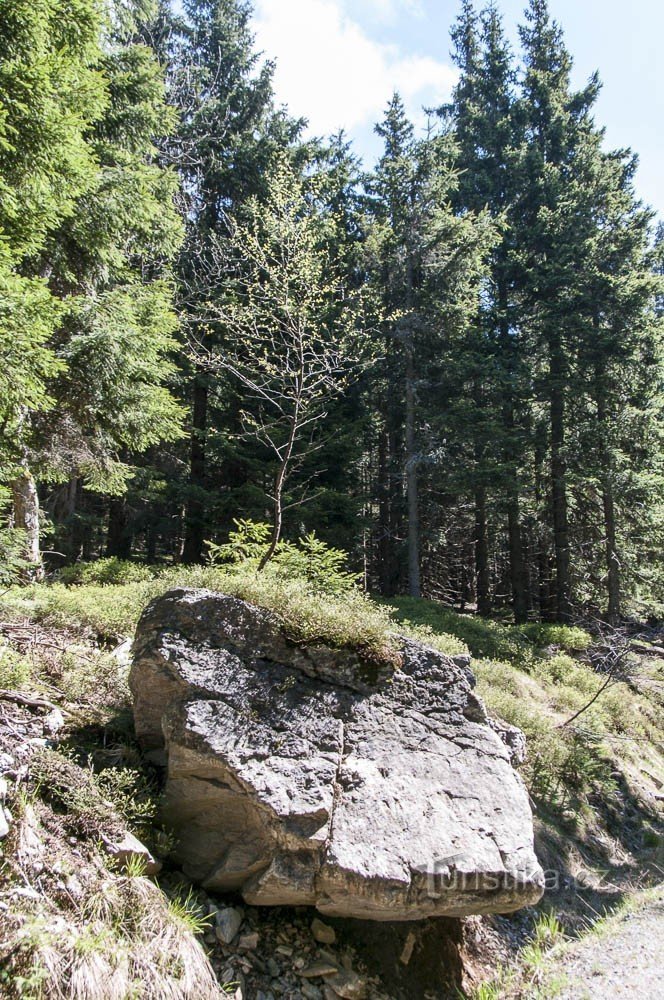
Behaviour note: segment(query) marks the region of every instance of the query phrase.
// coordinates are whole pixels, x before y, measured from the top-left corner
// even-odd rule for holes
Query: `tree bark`
[[[209,390],[207,378],[204,373],[199,371],[194,381],[193,391],[191,441],[190,446],[190,469],[189,484],[191,492],[186,506],[184,538],[181,555],[181,561],[186,564],[202,563],[205,538],[205,505],[202,495],[205,488],[207,467],[206,456],[208,401]]]
[[[556,576],[556,610],[558,620],[565,621],[571,617],[571,591],[566,464],[564,455],[565,433],[565,404],[563,382],[565,368],[560,345],[556,337],[550,343],[550,415],[552,503]]]
[[[537,599],[540,617],[544,620],[550,620],[554,617],[551,586],[550,556],[543,528],[543,518],[538,512],[547,509],[545,481],[548,481],[545,465],[546,445],[536,432],[534,452],[534,472],[535,500],[538,513],[536,542],[537,550],[537,563],[538,585]]]
[[[514,396],[512,388],[515,376],[515,344],[509,328],[508,305],[508,293],[505,281],[501,278],[498,289],[499,321],[500,340],[506,371],[506,377],[503,387],[502,411],[505,434],[503,457],[508,470],[507,501],[507,519],[510,566],[510,580],[512,593],[514,618],[517,623],[527,622],[529,608],[527,579],[523,540],[518,479],[518,457],[515,453],[515,444],[514,439],[516,426]]]
[[[605,553],[607,572],[607,619],[612,624],[618,623],[621,615],[621,569],[617,541],[615,506],[612,471],[612,461],[610,451],[606,445],[608,431],[606,407],[603,382],[601,369],[599,365],[596,374],[596,398],[600,460],[603,468],[602,481],[602,499],[604,518],[605,544]]]
[[[491,612],[489,554],[487,519],[486,510],[486,490],[480,486],[475,492],[475,555],[476,595],[477,611],[479,615],[487,617]]]
[[[38,493],[35,481],[25,462],[22,472],[11,484],[13,503],[13,511],[14,527],[24,532],[25,540],[23,557],[27,565],[22,574],[25,580],[41,580],[44,574],[40,546],[40,513]]]
[[[602,498],[603,503],[605,527],[608,601],[607,610],[607,616],[610,623],[615,624],[619,621],[621,614],[621,585],[620,562],[617,546],[616,533],[615,507],[612,486],[609,482],[605,481]]]
[[[126,501],[124,497],[111,498],[109,506],[106,552],[106,556],[126,560],[130,559],[133,537],[129,524],[129,519]]]
[[[520,510],[520,502],[518,494],[511,486],[508,493],[507,517],[508,521],[508,537],[510,560],[510,573],[512,589],[514,618],[516,623],[523,623],[527,621],[529,608],[523,540]]]
[[[288,439],[284,448],[280,465],[275,480],[273,503],[273,528],[270,543],[266,552],[260,561],[258,569],[263,570],[274,554],[281,536],[283,517],[283,489],[289,465],[293,452],[300,424],[300,401],[301,387],[295,403],[289,431]]]
[[[394,448],[393,439],[389,425],[389,406],[386,402],[384,415],[378,443],[378,491],[378,564],[377,571],[380,593],[384,596],[394,595],[393,548],[392,474]]]
[[[412,344],[408,344],[406,350],[406,426],[405,430],[406,446],[406,471],[408,531],[408,592],[410,596],[421,597],[419,536],[418,461],[416,447],[416,410],[414,361]]]

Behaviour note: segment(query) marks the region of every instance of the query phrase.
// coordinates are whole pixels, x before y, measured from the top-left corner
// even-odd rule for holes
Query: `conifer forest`
[[[458,76],[449,104],[429,109],[426,130],[410,121],[397,92],[374,127],[383,149],[375,165],[361,162],[344,133],[314,139],[275,97],[271,56],[257,49],[247,0],[0,0],[0,581],[37,580],[99,557],[167,565],[204,563],[237,527],[262,543],[264,564],[284,542],[313,537],[346,554],[348,568],[373,596],[425,596],[462,611],[548,622],[659,616],[664,602],[663,283],[664,232],[635,191],[636,154],[609,148],[595,107],[601,82],[596,74],[578,91],[572,84],[572,53],[545,0],[528,0],[516,46],[508,43],[498,6],[461,1],[451,43]]]

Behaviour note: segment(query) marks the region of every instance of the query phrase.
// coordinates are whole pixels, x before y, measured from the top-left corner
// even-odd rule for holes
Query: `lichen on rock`
[[[176,857],[186,873],[209,890],[240,892],[248,903],[258,905],[314,905],[322,914],[390,921],[508,911],[537,902],[543,891],[543,876],[533,850],[532,817],[525,787],[512,766],[509,750],[487,718],[465,658],[453,658],[404,638],[401,669],[375,667],[370,683],[357,652],[290,643],[271,614],[233,597],[200,590],[177,590],[158,598],[145,611],[137,630],[131,679],[137,735],[147,750],[167,753],[164,820],[177,836]]]

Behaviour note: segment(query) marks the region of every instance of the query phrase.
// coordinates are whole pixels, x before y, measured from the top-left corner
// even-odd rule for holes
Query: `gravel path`
[[[608,919],[596,933],[592,933],[582,940],[566,945],[553,960],[550,974],[546,978],[553,988],[550,995],[563,1000],[610,1000],[629,997],[635,1000],[664,1000],[664,886],[639,909]],[[544,997],[548,996],[545,985],[539,995]]]

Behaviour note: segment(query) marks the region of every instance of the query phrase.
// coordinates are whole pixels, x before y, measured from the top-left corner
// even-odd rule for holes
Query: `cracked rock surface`
[[[526,790],[511,763],[511,751],[472,690],[474,682],[465,657],[451,658],[418,643],[404,640],[402,667],[396,671],[365,664],[354,651],[295,645],[286,638],[271,614],[232,597],[201,590],[175,590],[156,600],[145,611],[137,630],[131,678],[137,734],[146,750],[166,757],[164,821],[176,834],[176,858],[187,874],[209,891],[237,892],[254,905],[315,905],[322,914],[391,921],[509,911],[534,903],[542,894],[543,876],[534,854],[532,820]]]

